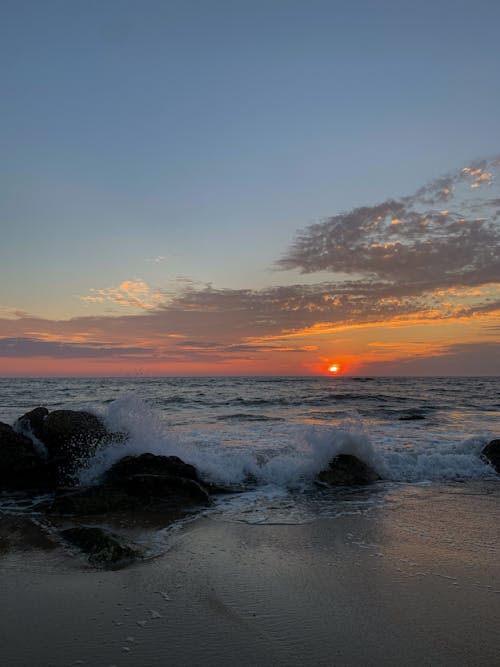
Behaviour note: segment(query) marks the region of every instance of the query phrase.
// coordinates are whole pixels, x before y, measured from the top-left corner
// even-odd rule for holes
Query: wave
[[[79,475],[81,484],[91,484],[98,480],[105,470],[123,456],[148,452],[165,455],[175,455],[196,466],[204,479],[221,484],[243,484],[249,476],[261,485],[274,485],[290,488],[304,488],[312,485],[317,474],[338,454],[352,454],[374,467],[384,479],[399,482],[415,482],[495,477],[493,470],[480,459],[479,452],[490,436],[486,435],[465,439],[455,444],[434,441],[401,445],[388,439],[370,437],[360,417],[352,417],[335,426],[327,424],[306,424],[277,421],[264,415],[250,415],[243,413],[220,415],[220,421],[227,424],[223,429],[171,430],[161,418],[161,414],[136,396],[128,396],[103,407],[98,411],[112,431],[128,432],[129,438],[123,443],[115,443],[101,450]]]
[[[166,406],[175,404],[197,406],[204,406],[208,408],[231,407],[284,407],[315,406],[320,407],[326,404],[332,404],[340,402],[369,402],[375,405],[383,403],[401,403],[416,402],[411,396],[403,396],[375,393],[332,392],[314,395],[306,394],[288,397],[280,396],[275,396],[267,398],[259,397],[245,397],[239,396],[222,400],[216,400],[210,395],[196,397],[176,395],[165,397],[158,401],[158,404]]]

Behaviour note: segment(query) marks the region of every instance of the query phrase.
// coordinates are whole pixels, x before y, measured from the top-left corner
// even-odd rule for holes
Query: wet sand
[[[364,515],[324,519],[300,525],[251,525],[224,521],[220,516],[198,519],[171,535],[167,553],[120,571],[99,571],[89,567],[34,531],[29,539],[13,532],[9,543],[4,539],[0,565],[2,608],[0,624],[1,661],[4,667],[43,665],[142,666],[235,665],[499,665],[500,658],[500,487],[497,481],[440,486],[400,487],[388,492],[385,504]]]

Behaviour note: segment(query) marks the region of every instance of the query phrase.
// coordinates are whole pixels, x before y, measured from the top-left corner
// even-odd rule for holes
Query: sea
[[[239,491],[219,498],[210,510],[226,518],[251,523],[299,523],[335,513],[364,513],[383,501],[389,487],[431,485],[437,483],[499,478],[480,456],[483,445],[500,435],[500,386],[499,377],[336,377],[200,377],[72,378],[0,379],[0,421],[13,424],[20,415],[42,404],[50,410],[63,409],[86,410],[101,416],[110,430],[128,433],[126,442],[111,443],[78,471],[76,483],[85,486],[97,483],[105,470],[123,456],[145,453],[176,455],[197,467],[202,478]],[[341,490],[334,504],[315,477],[339,453],[352,453],[374,467],[383,479],[368,493]],[[1,503],[12,508],[12,499],[2,498]]]

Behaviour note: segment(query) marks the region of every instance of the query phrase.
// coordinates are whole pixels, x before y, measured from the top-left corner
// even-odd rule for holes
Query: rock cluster
[[[70,515],[79,515],[102,514],[137,509],[160,511],[168,509],[185,508],[200,505],[210,505],[210,495],[199,478],[196,469],[175,456],[162,456],[150,454],[143,454],[138,456],[128,456],[121,459],[106,472],[101,484],[66,493],[57,494],[48,511],[53,514]]]
[[[205,486],[196,469],[175,456],[158,456],[151,454],[136,456],[125,456],[107,470],[98,484],[83,488],[75,486],[75,472],[102,448],[112,443],[124,443],[127,434],[109,432],[100,418],[90,413],[66,410],[49,411],[41,406],[19,418],[13,427],[0,422],[0,492],[15,492],[22,491],[32,494],[50,491],[51,499],[37,507],[46,513],[47,520],[66,523],[68,519],[76,524],[61,531],[60,535],[63,540],[82,550],[93,565],[112,567],[126,563],[142,555],[140,549],[127,544],[119,537],[102,528],[80,525],[86,517],[112,514],[118,512],[166,512],[178,516],[197,507],[210,505],[210,485]]]
[[[61,521],[66,525],[59,535],[64,541],[82,550],[93,565],[113,567],[130,561],[141,556],[141,549],[123,542],[120,537],[101,528],[82,525],[85,517],[110,515],[119,512],[150,512],[176,516],[210,504],[212,494],[238,492],[244,489],[225,489],[202,480],[196,468],[175,456],[161,456],[148,453],[136,456],[124,456],[107,470],[98,484],[83,488],[75,486],[75,472],[102,448],[112,443],[123,443],[128,439],[126,434],[109,431],[100,418],[88,412],[65,410],[48,411],[46,407],[38,407],[19,418],[13,427],[0,422],[0,492],[51,492],[51,500],[38,507],[45,511],[48,521]],[[370,484],[380,479],[378,472],[351,454],[338,454],[317,477],[318,482],[330,486],[354,486]],[[486,445],[479,455],[500,474],[500,440],[496,439]],[[68,519],[76,525],[67,528]]]
[[[91,413],[66,410],[57,410],[50,413],[45,407],[39,407],[27,413],[18,419],[13,428],[6,424],[0,424],[0,464],[1,476],[0,487],[23,490],[28,489],[48,490],[71,484],[76,470],[97,451],[100,446],[119,438],[123,434],[115,434],[108,431],[100,419]]]
[[[0,490],[55,491],[55,498],[49,509],[53,513],[78,514],[92,514],[136,507],[174,507],[198,504],[205,505],[210,502],[209,492],[204,487],[195,468],[174,456],[158,456],[151,454],[136,456],[125,456],[105,472],[102,484],[82,489],[73,489],[75,472],[101,448],[113,442],[124,442],[126,434],[109,432],[100,418],[95,415],[85,411],[59,410],[51,412],[41,406],[19,418],[13,427],[0,422]]]

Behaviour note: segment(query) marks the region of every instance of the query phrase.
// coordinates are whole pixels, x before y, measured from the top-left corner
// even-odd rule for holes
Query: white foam
[[[36,436],[33,432],[28,421],[26,420],[18,420],[14,423],[13,428],[16,432],[29,438],[32,442],[35,450],[40,457],[47,460],[48,455],[48,451],[46,447]]]
[[[491,477],[494,472],[480,457],[480,450],[486,443],[488,438],[480,436],[475,436],[454,444],[420,446],[412,450],[400,451],[388,449],[384,452],[381,474],[385,478],[395,481],[432,481]]]
[[[175,455],[196,466],[203,478],[222,484],[240,484],[251,474],[260,485],[276,485],[280,487],[299,487],[312,481],[319,471],[325,468],[333,457],[339,454],[352,454],[373,467],[385,478],[395,481],[418,481],[489,477],[494,471],[479,458],[479,450],[487,440],[488,436],[479,436],[454,443],[440,443],[433,440],[410,443],[403,447],[386,437],[370,438],[360,418],[352,418],[335,426],[322,424],[272,423],[242,423],[235,428],[234,424],[213,429],[174,432],[161,418],[161,414],[135,395],[128,395],[111,403],[99,412],[110,430],[129,433],[125,442],[115,442],[100,451],[79,475],[81,483],[88,484],[97,481],[104,471],[123,456],[148,452],[164,455]]]

